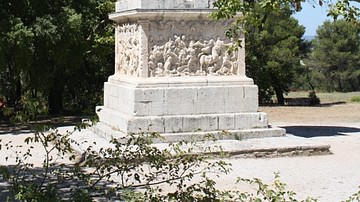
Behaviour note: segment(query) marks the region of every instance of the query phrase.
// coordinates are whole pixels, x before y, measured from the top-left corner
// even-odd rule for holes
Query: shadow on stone
[[[287,133],[292,134],[292,135],[307,138],[318,137],[341,136],[348,135],[352,133],[358,133],[360,136],[360,128],[347,127],[331,126],[284,126],[286,127],[281,127],[285,129],[286,129]]]

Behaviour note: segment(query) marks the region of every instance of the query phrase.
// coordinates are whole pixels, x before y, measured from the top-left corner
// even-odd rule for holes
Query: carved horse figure
[[[212,65],[216,63],[216,58],[211,55],[201,55],[200,53],[199,57],[200,56],[199,60],[200,64],[200,70],[204,72],[208,72],[208,68]]]

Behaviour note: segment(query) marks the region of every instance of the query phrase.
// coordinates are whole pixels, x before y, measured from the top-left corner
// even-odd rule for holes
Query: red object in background
[[[5,103],[1,97],[0,100],[0,111],[3,107],[4,109]]]

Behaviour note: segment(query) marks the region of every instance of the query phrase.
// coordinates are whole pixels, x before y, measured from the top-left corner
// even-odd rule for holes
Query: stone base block
[[[127,133],[136,133],[143,132],[152,133],[150,132],[167,133],[192,132],[202,131],[206,132],[211,131],[236,130],[263,128],[268,128],[268,122],[267,115],[261,112],[245,113],[214,114],[188,115],[157,116],[147,116],[143,117],[129,116],[114,110],[109,109],[105,107],[97,107],[97,111],[100,121],[110,126],[115,130]]]
[[[204,137],[208,134],[212,134],[219,138],[225,138],[222,131],[229,131],[230,134],[229,139],[242,139],[250,137],[266,137],[281,136],[285,134],[285,131],[281,129],[269,129],[267,114],[257,111],[258,104],[257,87],[250,78],[236,76],[165,78],[157,78],[139,79],[132,77],[114,75],[105,83],[104,92],[104,106],[99,106],[96,110],[102,127],[95,127],[96,133],[106,136],[110,136],[116,132],[121,134],[136,133],[159,133],[166,136],[167,141],[176,141]],[[106,126],[111,130],[102,130]]]
[[[153,140],[155,144],[156,143],[162,143],[166,142],[167,143],[183,141],[204,141],[213,140],[214,137],[217,140],[241,140],[257,138],[284,137],[286,132],[285,129],[279,128],[259,128],[255,129],[234,130],[222,131],[211,131],[205,132],[201,131],[195,132],[191,132],[183,133],[185,132],[173,133],[161,133],[162,138]],[[114,138],[120,141],[126,141],[126,134],[123,132],[115,130],[109,126],[100,122],[91,128],[91,130],[100,136],[106,138],[104,139],[110,140]]]
[[[220,77],[189,77],[187,78],[177,77],[169,79],[165,77],[142,79],[142,80],[131,77],[113,75],[105,84],[104,89],[104,107],[117,111],[128,116],[142,117],[149,116],[164,116],[187,115],[212,114],[223,114],[249,112],[256,112],[258,107],[258,90],[257,86],[253,84],[251,79],[236,76]]]

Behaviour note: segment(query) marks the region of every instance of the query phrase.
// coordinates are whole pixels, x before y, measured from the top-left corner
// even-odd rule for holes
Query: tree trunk
[[[282,90],[278,88],[274,88],[277,99],[279,105],[285,105],[285,99],[283,93],[283,91]]]
[[[59,84],[60,83],[56,84],[56,82],[51,88],[48,96],[49,108],[49,113],[53,115],[57,115],[62,113],[63,111],[63,92],[64,90],[63,85]]]
[[[343,92],[342,83],[341,82],[341,78],[338,78],[338,84],[339,92]]]
[[[306,78],[309,85],[312,91],[315,91],[315,87],[313,85],[311,81],[309,68],[306,68]]]
[[[9,107],[13,107],[17,108],[21,107],[19,105],[21,99],[22,93],[22,87],[20,77],[13,70],[13,65],[9,64],[11,65],[7,65],[8,69],[8,75],[9,85],[5,87],[7,93],[5,94],[7,106]]]

